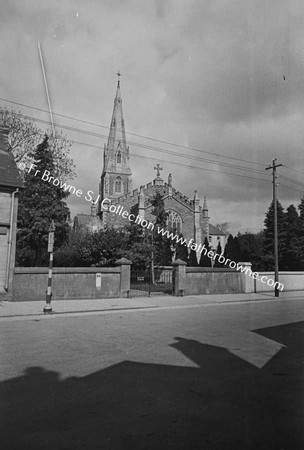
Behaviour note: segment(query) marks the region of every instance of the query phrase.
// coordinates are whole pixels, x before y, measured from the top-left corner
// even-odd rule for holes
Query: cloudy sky
[[[279,169],[279,199],[285,208],[292,203],[297,205],[304,190],[304,167],[303,154],[304,132],[304,4],[302,0],[208,0],[22,0],[0,0],[1,11],[0,26],[1,47],[0,98],[47,110],[47,104],[37,46],[38,37],[41,42],[53,111],[73,118],[55,117],[58,124],[80,131],[62,128],[67,137],[75,142],[70,153],[76,164],[77,177],[73,183],[79,189],[97,191],[102,167],[103,148],[109,127],[117,81],[116,71],[120,70],[125,125],[130,148],[134,188],[151,181],[155,176],[154,166],[158,161],[163,167],[162,177],[166,180],[171,171],[175,188],[192,198],[196,188],[201,199],[206,194],[212,223],[230,222],[232,232],[261,229],[272,195],[271,177],[264,169],[275,158],[285,166]],[[69,202],[72,213],[89,212],[89,203],[72,195]],[[48,121],[49,115],[30,108],[13,106],[28,115]],[[10,105],[1,99],[0,105]]]

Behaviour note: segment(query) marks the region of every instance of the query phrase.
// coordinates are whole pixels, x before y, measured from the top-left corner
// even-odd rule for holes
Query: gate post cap
[[[115,264],[118,265],[132,265],[132,262],[126,258],[124,257],[120,258],[119,260],[115,261]]]
[[[181,265],[186,266],[187,264],[186,262],[180,259],[175,260],[172,264],[172,266],[179,266]]]

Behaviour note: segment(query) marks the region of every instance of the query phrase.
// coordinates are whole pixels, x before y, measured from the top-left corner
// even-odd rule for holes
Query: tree
[[[145,270],[149,266],[151,262],[152,250],[152,241],[151,236],[148,231],[140,225],[133,223],[129,225],[125,226],[125,228],[128,244],[124,256],[132,262],[132,268],[138,270]]]
[[[222,254],[222,248],[219,240],[217,247],[216,252],[219,256],[220,255]],[[215,260],[214,268],[215,267],[223,267],[222,262],[221,264],[218,260],[218,256]]]
[[[282,269],[287,270],[300,270],[302,257],[301,256],[301,250],[300,227],[300,222],[299,215],[294,205],[290,205],[287,209],[286,213],[286,249],[282,263]]]
[[[151,214],[155,216],[155,220],[154,225],[155,223],[155,229],[158,225],[161,228],[165,228],[167,223],[168,215],[165,211],[163,198],[159,192],[156,192],[155,196],[154,197],[151,202],[151,204],[153,207]]]
[[[263,233],[262,231],[258,233],[253,233],[247,232],[243,234],[239,233],[237,237],[238,254],[238,258],[235,262],[251,262],[253,271],[260,271],[264,269],[263,256]]]
[[[158,228],[166,228],[166,226],[168,215],[165,211],[164,204],[161,194],[157,192],[154,197],[151,203],[153,207],[151,214],[155,216],[154,229],[151,234],[153,237],[154,261],[156,265],[171,265],[172,261],[172,251],[171,247],[172,243],[170,239],[165,236],[163,236],[157,232]]]
[[[192,249],[190,251],[188,262],[188,266],[193,267],[197,267],[198,265],[196,251]]]
[[[48,262],[47,246],[49,226],[53,219],[55,223],[55,247],[60,247],[67,241],[69,229],[68,221],[70,217],[70,213],[65,201],[69,193],[64,192],[61,188],[42,180],[41,175],[46,169],[52,172],[54,165],[52,155],[49,150],[48,139],[46,135],[43,142],[39,144],[33,156],[34,162],[39,173],[33,170],[24,172],[24,184],[25,188],[21,191],[19,196],[17,244],[17,250],[16,257],[19,265],[27,265],[39,266]]]
[[[53,175],[62,179],[72,179],[76,176],[74,163],[70,156],[70,150],[72,143],[61,132],[50,130],[44,132],[38,128],[36,124],[32,119],[24,118],[21,114],[6,108],[0,107],[0,116],[3,120],[4,124],[8,126],[9,130],[9,134],[8,138],[9,144],[9,151],[12,153],[17,164],[22,163],[29,167],[33,161],[34,155],[33,151],[43,140],[46,134],[48,137],[49,150],[53,158]]]
[[[274,204],[272,200],[264,222],[265,227],[263,237],[263,248],[265,267],[266,270],[274,270]],[[278,251],[279,269],[281,270],[283,265],[286,248],[286,217],[282,206],[278,200],[277,203],[277,218],[278,240]]]
[[[188,249],[187,245],[183,244],[180,242],[179,242],[175,244],[175,259],[180,259],[185,262],[186,262],[187,264],[189,255],[188,254]],[[183,235],[181,234],[180,233],[179,238],[183,238]]]
[[[207,256],[210,249],[209,243],[207,237],[205,237],[204,242],[204,248],[208,249],[207,250],[205,255],[205,250],[201,252],[199,263],[199,266],[202,267],[211,267],[211,259]]]
[[[304,235],[304,194],[301,198],[301,199],[300,203],[298,207],[299,209],[299,227],[300,235]]]
[[[240,261],[239,256],[239,250],[238,237],[233,237],[233,235],[231,233],[228,237],[224,252],[224,257],[227,259],[229,259],[236,262]]]

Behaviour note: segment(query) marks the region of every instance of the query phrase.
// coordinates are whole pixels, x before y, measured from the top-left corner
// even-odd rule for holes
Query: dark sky
[[[214,0],[150,0],[91,0],[7,1],[2,0],[0,22],[1,48],[0,97],[48,110],[37,48],[38,36],[43,50],[52,106],[55,112],[98,124],[102,127],[62,118],[55,119],[61,124],[83,130],[79,132],[63,129],[70,139],[98,147],[75,143],[70,152],[75,161],[78,176],[72,183],[78,188],[97,192],[102,166],[102,151],[111,117],[118,70],[122,73],[121,83],[126,131],[179,145],[180,147],[146,139],[128,134],[135,188],[152,180],[156,176],[153,168],[156,162],[162,163],[164,180],[172,173],[174,187],[192,198],[196,188],[201,199],[206,194],[212,223],[230,222],[232,232],[261,229],[272,194],[270,174],[263,169],[275,158],[286,167],[278,169],[281,177],[279,181],[279,197],[284,207],[292,203],[297,205],[304,190],[304,167],[302,146],[304,141],[304,69],[303,1],[257,0],[252,1]],[[71,213],[89,212],[89,203],[71,196],[70,201]],[[23,107],[19,109],[27,114],[48,120],[48,115]]]

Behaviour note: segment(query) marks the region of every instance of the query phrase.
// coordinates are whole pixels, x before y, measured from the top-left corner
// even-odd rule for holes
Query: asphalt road
[[[287,450],[304,448],[304,380],[303,375],[304,301],[296,299],[274,301],[187,306],[155,309],[114,311],[87,316],[44,318],[18,321],[13,319],[1,323],[1,377],[0,381],[1,413],[0,441],[2,449],[191,449],[268,449]]]

